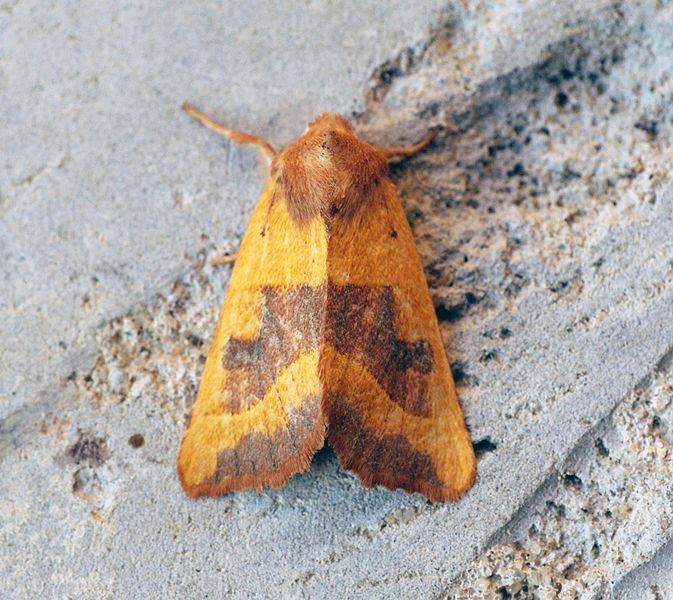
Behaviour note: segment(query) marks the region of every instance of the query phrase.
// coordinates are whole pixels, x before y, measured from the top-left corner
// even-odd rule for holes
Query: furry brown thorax
[[[337,214],[343,217],[353,216],[367,199],[371,190],[388,172],[388,161],[385,155],[377,148],[360,139],[346,120],[338,114],[323,113],[310,123],[303,135],[283,148],[272,161],[271,175],[278,180],[287,203],[288,211],[297,222],[305,222],[320,214],[328,220]]]

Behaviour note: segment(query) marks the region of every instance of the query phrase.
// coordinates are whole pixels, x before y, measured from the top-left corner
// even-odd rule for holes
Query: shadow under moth
[[[424,273],[408,223],[388,174],[388,160],[417,153],[431,141],[432,133],[417,145],[399,149],[373,146],[360,139],[343,117],[326,113],[317,117],[300,137],[276,153],[268,143],[256,136],[225,128],[185,103],[183,108],[201,122],[238,143],[256,143],[272,160],[270,177],[252,215],[237,256],[190,420],[179,450],[177,468],[182,487],[189,496],[218,496],[230,491],[283,485],[293,474],[306,470],[327,437],[343,468],[353,471],[366,486],[380,485],[419,493],[433,501],[458,500],[471,486],[475,478],[475,457],[458,399]]]

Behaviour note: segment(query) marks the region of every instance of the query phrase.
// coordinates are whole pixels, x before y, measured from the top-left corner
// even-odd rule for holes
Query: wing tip
[[[258,473],[244,473],[238,476],[229,475],[217,481],[215,472],[200,480],[198,476],[189,477],[195,471],[189,457],[185,455],[181,444],[176,463],[176,470],[181,487],[187,496],[193,498],[210,497],[217,498],[222,496],[226,493],[253,490],[260,492],[265,488],[280,488],[295,474],[307,471],[310,467],[314,454],[324,445],[325,435],[325,428],[317,427],[311,436],[307,438],[295,457],[286,459],[277,471],[262,471]]]

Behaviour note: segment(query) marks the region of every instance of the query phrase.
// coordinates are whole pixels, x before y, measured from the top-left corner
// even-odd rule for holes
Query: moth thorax
[[[274,160],[272,171],[282,189],[290,213],[297,221],[305,221],[320,215],[328,218],[338,214],[347,218],[366,206],[369,194],[387,172],[387,159],[378,149],[358,138],[345,120],[337,115],[323,115],[311,124],[305,134],[282,150]]]

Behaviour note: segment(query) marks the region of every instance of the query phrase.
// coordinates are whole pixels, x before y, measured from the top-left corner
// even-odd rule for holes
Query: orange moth
[[[184,109],[201,122],[238,143],[257,144],[272,160],[270,177],[252,215],[237,256],[191,417],[178,453],[177,469],[182,487],[189,496],[217,496],[230,491],[283,485],[293,474],[308,469],[313,455],[328,440],[343,467],[354,472],[366,486],[380,485],[419,493],[434,501],[457,500],[471,487],[475,477],[475,457],[458,399],[423,270],[408,223],[393,186],[387,176],[389,159],[416,154],[432,140],[432,133],[416,145],[405,148],[376,147],[360,139],[342,116],[325,113],[316,118],[301,136],[276,153],[269,143],[255,136],[222,127],[185,102]]]

